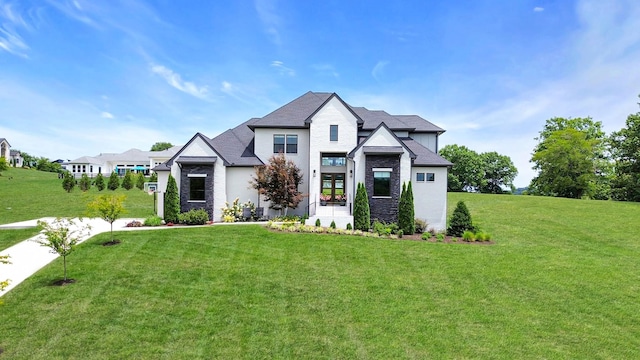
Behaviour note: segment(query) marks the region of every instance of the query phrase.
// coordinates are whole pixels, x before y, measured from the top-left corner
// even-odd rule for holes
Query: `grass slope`
[[[77,187],[69,194],[62,187],[62,180],[57,178],[57,174],[21,168],[12,168],[2,172],[0,179],[0,224],[3,224],[45,217],[71,217],[86,216],[87,204],[100,194],[125,194],[127,198],[124,205],[127,210],[124,217],[146,217],[154,214],[153,197],[135,188],[128,191],[120,188],[113,192],[106,190],[100,192],[94,187],[84,193]]]
[[[22,241],[30,238],[38,234],[39,230],[36,226],[31,228],[21,229],[0,229],[0,251],[4,250]]]
[[[2,357],[12,358],[364,358],[640,358],[638,295],[640,284],[640,248],[633,232],[640,219],[639,204],[493,195],[450,194],[450,209],[460,198],[466,202],[477,224],[494,235],[497,245],[487,246],[400,241],[328,235],[273,233],[257,226],[227,226],[118,233],[123,243],[112,248],[98,245],[110,236],[105,233],[85,243],[70,258],[69,272],[78,283],[63,287],[48,286],[63,274],[60,258],[3,297],[5,304],[0,313]]]

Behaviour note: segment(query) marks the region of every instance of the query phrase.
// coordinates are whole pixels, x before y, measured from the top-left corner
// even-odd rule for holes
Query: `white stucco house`
[[[445,130],[416,115],[391,115],[384,111],[368,109],[349,105],[334,93],[308,92],[264,117],[251,119],[213,138],[197,133],[167,161],[154,168],[158,175],[159,198],[157,212],[162,217],[164,213],[163,200],[169,174],[176,178],[180,194],[181,212],[203,207],[215,221],[221,221],[222,206],[238,197],[242,203],[249,200],[263,208],[267,216],[280,214],[277,210],[269,209],[270,204],[259,198],[258,192],[249,185],[256,166],[264,165],[275,154],[284,153],[287,159],[292,159],[303,172],[303,180],[299,189],[306,197],[296,209],[289,209],[289,214],[310,215],[309,223],[313,224],[318,217],[324,226],[334,220],[340,228],[353,221],[352,212],[357,183],[364,183],[368,193],[372,219],[396,222],[399,197],[403,183],[412,182],[416,217],[426,220],[430,227],[440,230],[446,229],[447,197],[447,173],[451,163],[438,155],[438,138]],[[346,203],[338,202],[338,197],[346,197]],[[321,195],[329,200],[325,206],[321,199]]]
[[[67,163],[65,169],[69,171],[76,177],[80,177],[85,173],[91,178],[97,176],[98,172],[105,176],[109,176],[113,171],[121,176],[125,175],[126,171],[131,171],[135,173],[141,172],[146,175],[149,175],[152,168],[170,159],[183,146],[175,146],[169,149],[161,151],[144,151],[137,149],[131,149],[121,153],[104,153],[94,156],[83,156]]]
[[[4,138],[0,138],[0,157],[4,157],[5,161],[8,162],[10,161],[10,152],[11,146],[8,141]]]

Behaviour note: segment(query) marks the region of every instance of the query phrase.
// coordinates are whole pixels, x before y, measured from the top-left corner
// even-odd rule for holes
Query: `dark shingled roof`
[[[254,154],[254,132],[248,127],[260,119],[253,118],[234,128],[226,131],[214,138],[210,139],[209,143],[223,159],[225,166],[256,166],[265,164]]]
[[[453,164],[439,155],[430,150],[414,140],[409,138],[402,138],[401,141],[417,156],[413,161],[413,166],[452,166]]]
[[[250,125],[252,128],[257,127],[301,128],[307,128],[306,120],[312,116],[333,94],[331,93],[308,92],[298,98],[279,108]]]

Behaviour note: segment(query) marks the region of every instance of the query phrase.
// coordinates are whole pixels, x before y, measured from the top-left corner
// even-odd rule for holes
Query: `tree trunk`
[[[66,282],[67,280],[67,273],[66,260],[66,256],[63,256],[64,272],[64,277],[63,281]]]

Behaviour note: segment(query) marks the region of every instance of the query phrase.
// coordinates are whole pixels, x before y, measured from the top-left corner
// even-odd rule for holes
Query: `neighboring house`
[[[10,161],[10,150],[11,146],[8,141],[4,138],[0,138],[0,157],[4,157],[7,163],[8,162]]]
[[[22,157],[21,152],[17,150],[10,150],[10,163],[15,167],[21,167],[24,165],[24,161]]]
[[[325,227],[334,219],[340,228],[353,221],[352,212],[356,186],[360,182],[365,184],[368,192],[372,219],[396,222],[399,197],[403,183],[412,182],[416,217],[427,220],[430,228],[441,230],[446,228],[447,190],[447,171],[451,163],[438,155],[438,137],[445,131],[417,115],[391,115],[385,112],[350,106],[334,93],[309,92],[261,118],[253,118],[211,139],[198,133],[169,160],[153,169],[158,172],[158,215],[163,216],[164,210],[163,199],[170,172],[176,179],[180,194],[181,211],[199,208],[205,209],[215,221],[221,221],[222,207],[238,198],[243,202],[249,200],[266,209],[265,214],[271,217],[280,213],[267,204],[250,185],[255,166],[265,165],[274,154],[284,153],[287,158],[293,160],[303,172],[303,180],[299,190],[305,194],[305,200],[295,209],[289,209],[290,214],[308,214],[312,225],[317,217]],[[329,198],[327,207],[321,205],[320,194]],[[346,197],[346,205],[342,206],[337,200],[338,195]]]
[[[127,171],[149,175],[152,168],[169,159],[182,147],[180,146],[175,146],[171,148],[163,151],[144,151],[136,149],[131,149],[122,153],[102,153],[96,156],[84,156],[69,162],[65,164],[66,170],[70,171],[76,177],[80,177],[85,173],[90,177],[95,177],[99,172],[105,176],[109,176],[112,172],[116,172],[119,176],[123,176]]]

